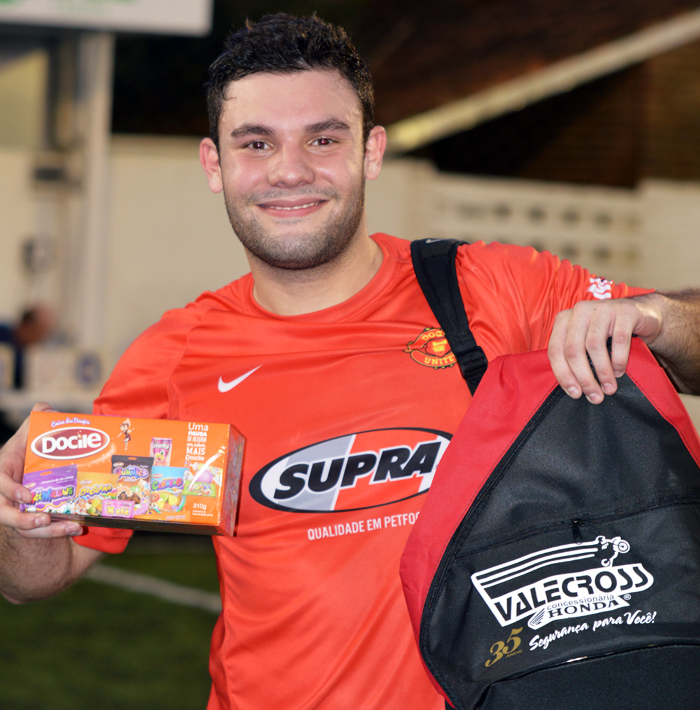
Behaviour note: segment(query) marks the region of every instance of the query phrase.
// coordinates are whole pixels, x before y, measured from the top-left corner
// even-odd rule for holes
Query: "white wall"
[[[48,56],[46,50],[38,48],[16,56],[0,64],[0,140],[0,145],[15,147],[36,148],[41,144],[43,138],[44,120],[46,112],[46,95]]]
[[[248,271],[244,253],[229,224],[222,196],[211,193],[198,159],[198,141],[191,139],[169,139],[116,137],[113,141],[112,156],[110,229],[108,255],[109,266],[105,282],[107,294],[104,334],[106,351],[114,358],[146,327],[156,321],[165,310],[183,305],[204,291],[221,287]]]
[[[22,246],[29,238],[46,238],[47,215],[51,210],[51,195],[37,193],[33,180],[36,153],[40,148],[44,139],[48,58],[47,50],[26,42],[3,48],[0,58],[0,321],[12,320],[26,304],[40,298],[49,290],[55,298],[57,285],[55,278],[39,275],[31,278],[22,270],[21,259]]]
[[[432,196],[432,186],[436,176],[434,169],[428,164],[421,161],[393,160],[385,160],[378,180],[367,182],[366,199],[367,222],[370,232],[383,232],[404,238],[413,239],[431,236]]]
[[[647,180],[635,190],[444,174],[419,161],[400,160],[391,162],[377,184],[369,184],[367,203],[369,224],[411,239],[423,237],[494,241],[536,246],[583,265],[599,275],[634,285],[671,289],[700,285],[700,184]]]
[[[21,269],[20,260],[22,242],[34,232],[35,218],[35,199],[32,183],[32,155],[28,150],[14,147],[0,147],[0,320],[13,319],[29,296],[30,286]]]
[[[640,189],[644,229],[644,260],[640,270],[640,278],[658,289],[673,289],[685,287],[700,287],[700,184],[657,181],[648,181]]]

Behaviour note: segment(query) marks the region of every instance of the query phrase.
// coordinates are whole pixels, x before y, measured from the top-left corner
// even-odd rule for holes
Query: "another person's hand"
[[[82,527],[74,521],[62,521],[52,522],[49,514],[21,512],[18,503],[31,503],[32,494],[21,484],[22,480],[29,424],[28,418],[16,433],[0,451],[0,524],[12,528],[24,537],[43,538],[61,537],[81,534]],[[34,406],[33,411],[50,411],[51,407],[45,403],[40,403]]]

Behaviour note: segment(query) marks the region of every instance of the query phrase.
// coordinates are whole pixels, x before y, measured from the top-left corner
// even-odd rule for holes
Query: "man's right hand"
[[[52,522],[49,514],[21,512],[17,503],[31,503],[32,494],[21,484],[23,472],[28,434],[29,422],[28,417],[19,429],[0,451],[0,525],[12,528],[21,535],[28,538],[49,538],[79,535],[82,531],[80,524],[73,521],[60,521]],[[51,411],[51,407],[45,403],[40,403],[34,406],[33,411]]]

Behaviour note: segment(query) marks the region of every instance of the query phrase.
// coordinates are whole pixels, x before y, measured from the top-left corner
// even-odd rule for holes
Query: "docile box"
[[[31,412],[23,484],[33,495],[32,503],[20,506],[24,511],[49,513],[53,519],[77,520],[88,525],[153,531],[232,535],[235,526],[244,438],[232,425],[223,424],[48,412]]]

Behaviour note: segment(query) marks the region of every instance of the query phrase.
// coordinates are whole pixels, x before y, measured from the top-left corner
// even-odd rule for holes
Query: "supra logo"
[[[591,615],[627,606],[631,594],[645,590],[652,586],[655,578],[639,563],[634,563],[612,566],[619,553],[627,553],[630,549],[629,543],[619,537],[608,539],[600,535],[591,543],[575,543],[546,549],[471,575],[472,582],[501,626],[507,626],[530,616],[528,626],[534,630],[551,622]],[[548,575],[543,571],[554,567],[559,573]],[[600,566],[590,566],[597,561]]]
[[[76,428],[68,427],[41,434],[31,442],[31,451],[43,458],[62,460],[82,458],[95,454],[107,447],[110,442],[109,436],[101,430],[85,427]]]
[[[448,341],[443,330],[436,328],[426,327],[422,333],[415,340],[408,343],[407,348],[404,352],[409,353],[412,359],[422,365],[439,369],[451,367],[456,363],[456,358],[452,352]]]
[[[435,470],[450,439],[450,435],[444,432],[422,429],[383,429],[352,434],[321,442],[282,456],[261,469],[250,482],[250,494],[256,502],[271,508],[295,512],[316,513],[357,510],[385,505],[425,493],[430,487]]]

